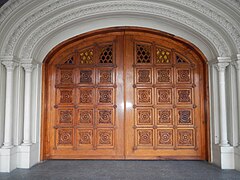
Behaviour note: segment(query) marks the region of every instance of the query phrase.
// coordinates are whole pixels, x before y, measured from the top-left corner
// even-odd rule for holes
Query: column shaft
[[[21,145],[30,145],[32,144],[31,131],[31,79],[32,74],[33,66],[32,64],[22,64],[23,67],[25,71],[25,88],[24,97],[24,131],[23,144]]]
[[[9,148],[13,147],[13,83],[14,77],[13,79],[14,71],[14,70],[17,64],[15,62],[9,61],[3,61],[2,64],[5,65],[7,71],[6,72],[6,92],[5,111],[5,121],[4,134],[4,138],[3,147],[1,148]]]

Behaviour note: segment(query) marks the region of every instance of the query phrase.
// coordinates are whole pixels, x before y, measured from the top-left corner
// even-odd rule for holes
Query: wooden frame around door
[[[202,137],[204,142],[205,142],[206,148],[204,153],[205,159],[210,159],[210,143],[209,139],[210,139],[209,104],[209,99],[208,74],[207,61],[205,57],[201,51],[195,46],[191,43],[179,37],[163,32],[145,28],[129,27],[116,27],[114,28],[110,28],[98,30],[82,34],[65,41],[60,44],[51,50],[45,58],[43,62],[42,71],[42,102],[41,125],[41,160],[48,159],[48,149],[47,145],[49,141],[48,136],[46,132],[47,126],[47,122],[46,116],[47,118],[48,100],[48,90],[46,86],[49,79],[47,70],[46,65],[54,55],[57,52],[65,46],[73,43],[85,38],[93,36],[97,37],[103,35],[110,34],[116,32],[120,32],[124,33],[126,32],[130,33],[151,34],[168,38],[183,44],[190,49],[195,52],[204,63],[203,73],[204,89],[204,117],[200,118],[205,122],[205,137]]]

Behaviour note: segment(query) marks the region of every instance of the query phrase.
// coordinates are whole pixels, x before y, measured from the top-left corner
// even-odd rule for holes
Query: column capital
[[[2,61],[2,64],[6,67],[7,71],[13,71],[14,70],[17,65],[18,67],[18,63],[17,63],[13,61]]]
[[[240,60],[237,60],[232,63],[234,67],[238,70],[240,70]]]
[[[32,72],[32,70],[37,66],[35,64],[29,63],[24,63],[22,64],[21,64],[25,71],[26,72],[30,72],[28,73]]]
[[[230,63],[228,62],[220,62],[215,64],[216,69],[220,72],[224,72],[226,68]]]

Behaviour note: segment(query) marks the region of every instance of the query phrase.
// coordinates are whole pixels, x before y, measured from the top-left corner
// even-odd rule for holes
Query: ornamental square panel
[[[177,146],[181,147],[185,147],[194,146],[194,141],[195,137],[194,133],[194,129],[177,129]]]
[[[97,112],[97,124],[100,126],[113,126],[114,124],[114,110],[113,108],[105,107],[106,108],[101,107],[101,109],[98,109]]]
[[[136,91],[136,99],[137,105],[151,105],[153,103],[152,94],[152,88],[137,88]]]
[[[98,88],[97,93],[98,91],[98,104],[108,105],[112,105],[114,102],[114,89],[112,88]]]
[[[99,78],[99,84],[113,84],[114,82],[114,69],[101,69],[97,72],[99,72],[98,76]]]
[[[165,48],[157,47],[156,50],[156,64],[170,64],[172,60],[171,59],[171,51],[169,50],[163,49]]]
[[[136,68],[136,83],[139,84],[151,84],[152,82],[152,69],[150,68]]]
[[[89,105],[87,104],[92,105],[94,103],[95,95],[95,90],[91,88],[79,88],[79,103],[82,105]]]
[[[97,147],[99,148],[103,147],[101,148],[107,147],[107,148],[115,146],[114,145],[114,130],[112,129],[105,129],[101,128],[103,129],[97,129]]]
[[[93,48],[88,48],[90,49],[86,49],[82,51],[81,51],[79,55],[80,55],[80,65],[89,65],[94,64],[94,58],[93,60],[94,55],[94,51]]]
[[[157,104],[172,104],[172,89],[168,88],[157,88],[156,90],[157,94],[156,98],[157,98],[156,100]]]
[[[57,139],[56,139],[58,147],[59,146],[72,146],[73,144],[73,129],[67,128],[61,128],[57,129]]]
[[[180,104],[192,104],[192,90],[191,88],[185,89],[186,88],[182,89],[178,88],[176,92],[177,92],[177,103]]]
[[[174,135],[173,134],[173,129],[158,129],[157,132],[157,146],[161,146],[164,147],[164,146],[168,147],[172,147],[174,143],[173,140]]]
[[[136,44],[136,48],[135,52],[136,58],[136,64],[148,64],[152,63],[152,54],[151,49],[152,49],[150,44]]]
[[[145,147],[153,146],[153,129],[139,129],[138,127],[137,132],[137,145],[140,146],[147,146]]]
[[[58,100],[58,102],[61,106],[61,104],[64,105],[72,105],[74,103],[73,94],[74,96],[74,91],[73,89],[65,88],[59,88],[61,89],[57,89],[57,92],[58,96],[57,94]]]
[[[71,124],[73,123],[74,115],[74,110],[70,108],[60,108],[62,109],[58,109],[57,112],[57,116],[58,124],[62,125],[66,125]]]
[[[79,79],[80,84],[93,84],[94,82],[94,70],[90,69],[80,69],[80,81]]]
[[[153,112],[153,108],[137,108],[136,111],[136,117],[137,125],[153,125],[153,118],[154,120]]]
[[[89,148],[93,147],[93,130],[91,129],[77,129],[77,145],[83,147],[91,147]]]
[[[82,126],[87,125],[92,125],[94,122],[94,111],[93,109],[89,109],[85,108],[86,109],[79,109],[78,112],[78,122],[76,122]]]
[[[74,82],[74,69],[59,69],[59,77],[58,84],[73,84]]]
[[[188,108],[180,108],[178,109],[177,110],[177,121],[179,125],[192,125],[193,123],[193,113],[192,109]]]
[[[102,64],[113,64],[114,62],[114,58],[113,53],[114,55],[113,49],[113,45],[111,44],[112,45],[107,45],[103,47],[101,47],[101,53],[99,57],[99,63]]]
[[[173,123],[172,109],[168,108],[158,108],[156,112],[157,114],[157,124],[160,125],[172,125]]]
[[[177,68],[176,70],[177,78],[176,76],[177,83],[183,84],[185,83],[189,84],[192,83],[192,78],[191,69],[189,68]]]
[[[157,75],[156,79],[156,83],[157,83],[166,84],[164,83],[171,84],[173,81],[173,72],[171,68],[157,68],[156,71],[156,77]]]

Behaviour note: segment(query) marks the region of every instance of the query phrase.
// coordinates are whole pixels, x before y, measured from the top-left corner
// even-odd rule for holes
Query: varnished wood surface
[[[185,42],[181,39],[172,35],[146,29],[124,27],[126,28],[116,28],[93,32],[69,40],[52,50],[46,58],[43,68],[42,128],[41,159],[198,159],[208,159],[208,115],[207,72],[205,60],[201,52],[191,44]]]

